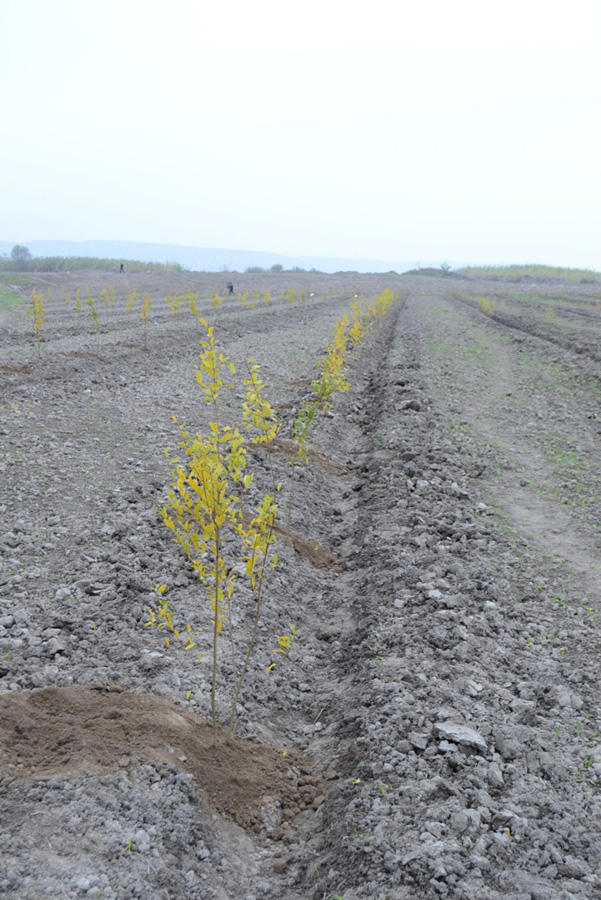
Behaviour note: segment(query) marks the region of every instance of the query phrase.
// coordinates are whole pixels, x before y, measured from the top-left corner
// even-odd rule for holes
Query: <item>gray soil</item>
[[[75,273],[32,277],[30,286],[51,291],[41,341],[34,342],[24,303],[1,312],[0,347],[0,896],[11,898],[209,898],[351,900],[446,897],[512,900],[601,897],[601,694],[598,671],[601,601],[601,362],[601,308],[593,285],[502,286],[450,278],[297,274],[238,276],[236,290],[271,291],[272,301],[209,303],[210,292],[224,289],[224,276],[187,273],[145,273],[129,276]],[[199,306],[239,373],[253,356],[285,426],[276,448],[253,453],[249,507],[277,481],[283,482],[277,567],[269,575],[257,644],[239,705],[235,740],[213,744],[208,726],[210,666],[145,625],[160,583],[179,623],[193,622],[202,651],[208,649],[210,617],[200,586],[156,513],[170,484],[164,449],[177,447],[175,415],[193,430],[206,428],[209,416],[195,379],[202,330],[190,313],[172,313],[163,297],[199,290]],[[372,297],[388,286],[403,295],[351,364],[349,391],[339,396],[314,433],[310,463],[291,469],[287,436],[336,323],[357,293]],[[88,287],[94,297],[113,282],[118,296],[111,314],[100,306],[100,330],[61,296]],[[253,616],[241,577],[234,607],[234,646],[239,660]],[[219,662],[218,716],[226,718],[232,699],[232,665],[226,641]],[[124,310],[131,289],[153,296],[146,336],[137,310]],[[275,656],[276,641],[294,623],[300,632],[287,658]],[[222,406],[223,419],[239,420],[240,383]],[[298,291],[292,303],[279,299],[283,287]]]

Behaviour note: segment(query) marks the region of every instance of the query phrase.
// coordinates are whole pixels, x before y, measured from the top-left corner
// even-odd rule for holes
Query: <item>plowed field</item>
[[[34,275],[9,289],[25,299],[0,308],[0,891],[6,898],[220,898],[318,900],[601,897],[601,302],[595,285],[529,284],[506,286],[451,277],[286,274],[238,276],[235,297],[225,297],[226,276],[185,273]],[[258,640],[238,708],[236,738],[213,746],[208,726],[210,661],[165,645],[163,632],[145,626],[160,583],[178,620],[193,622],[207,648],[211,614],[199,584],[156,512],[170,484],[164,450],[177,447],[176,416],[192,430],[207,428],[209,413],[195,378],[202,328],[189,310],[189,293],[240,373],[253,356],[284,428],[273,448],[252,455],[250,502],[281,480],[278,564],[268,577]],[[290,430],[335,326],[357,295],[375,296],[388,286],[401,297],[371,332],[349,366],[349,386],[312,432],[309,462],[291,467]],[[229,637],[220,654],[219,712],[224,718],[233,699]],[[45,292],[41,340],[34,340],[26,306],[31,287]],[[253,613],[241,603],[235,610],[234,653],[240,655]],[[299,634],[285,659],[274,656],[275,641],[294,624]],[[223,403],[222,416],[239,417],[240,386]],[[147,326],[139,316],[144,293],[151,300]]]

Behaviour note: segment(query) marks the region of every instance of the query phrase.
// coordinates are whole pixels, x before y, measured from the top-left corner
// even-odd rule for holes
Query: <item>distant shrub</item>
[[[443,264],[439,267],[427,267],[411,269],[403,273],[405,275],[417,276],[444,277],[453,277],[457,274],[451,270],[448,264]]]
[[[12,247],[10,257],[7,261],[9,268],[16,271],[30,271],[32,267],[32,257],[28,247],[17,244]]]

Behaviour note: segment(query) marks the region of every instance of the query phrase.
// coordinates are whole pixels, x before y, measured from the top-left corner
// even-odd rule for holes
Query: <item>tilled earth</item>
[[[240,275],[235,289],[271,290],[272,303],[200,305],[239,372],[253,356],[286,428],[274,451],[254,453],[250,504],[276,481],[283,481],[277,568],[269,575],[258,642],[239,706],[235,740],[213,744],[208,726],[209,662],[164,644],[161,632],[144,626],[159,583],[180,622],[193,621],[205,650],[210,617],[197,582],[156,514],[170,481],[163,449],[177,445],[173,414],[194,430],[207,425],[195,375],[201,331],[192,316],[175,316],[160,299],[170,292],[220,290],[222,277],[190,273],[137,275],[118,289],[116,308],[95,334],[90,321],[57,298],[87,284],[81,273],[36,279],[53,293],[40,344],[35,345],[22,307],[3,313],[0,346],[1,523],[0,532],[0,895],[12,898],[345,898],[601,898],[601,700],[598,671],[600,626],[601,370],[597,354],[601,323],[591,286],[530,286],[543,312],[537,318],[523,297],[487,315],[474,298],[499,287],[447,279],[346,275]],[[403,295],[351,365],[350,386],[315,430],[310,462],[292,470],[286,437],[335,324],[356,294],[375,295],[388,286]],[[131,288],[152,293],[152,316],[145,339],[139,317],[123,308]],[[241,582],[234,617],[238,656],[252,619]],[[232,698],[229,649],[220,662],[219,715],[226,717]],[[289,654],[268,674],[277,639],[294,623],[300,632]],[[96,294],[111,280],[96,272],[87,283]],[[238,418],[239,386],[222,412]],[[300,292],[292,303],[277,300],[283,285]]]

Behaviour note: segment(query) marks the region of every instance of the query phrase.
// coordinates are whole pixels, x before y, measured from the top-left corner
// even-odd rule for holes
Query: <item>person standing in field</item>
[[[227,283],[227,290],[229,295],[233,295],[234,293],[234,286],[232,282],[231,281]]]

